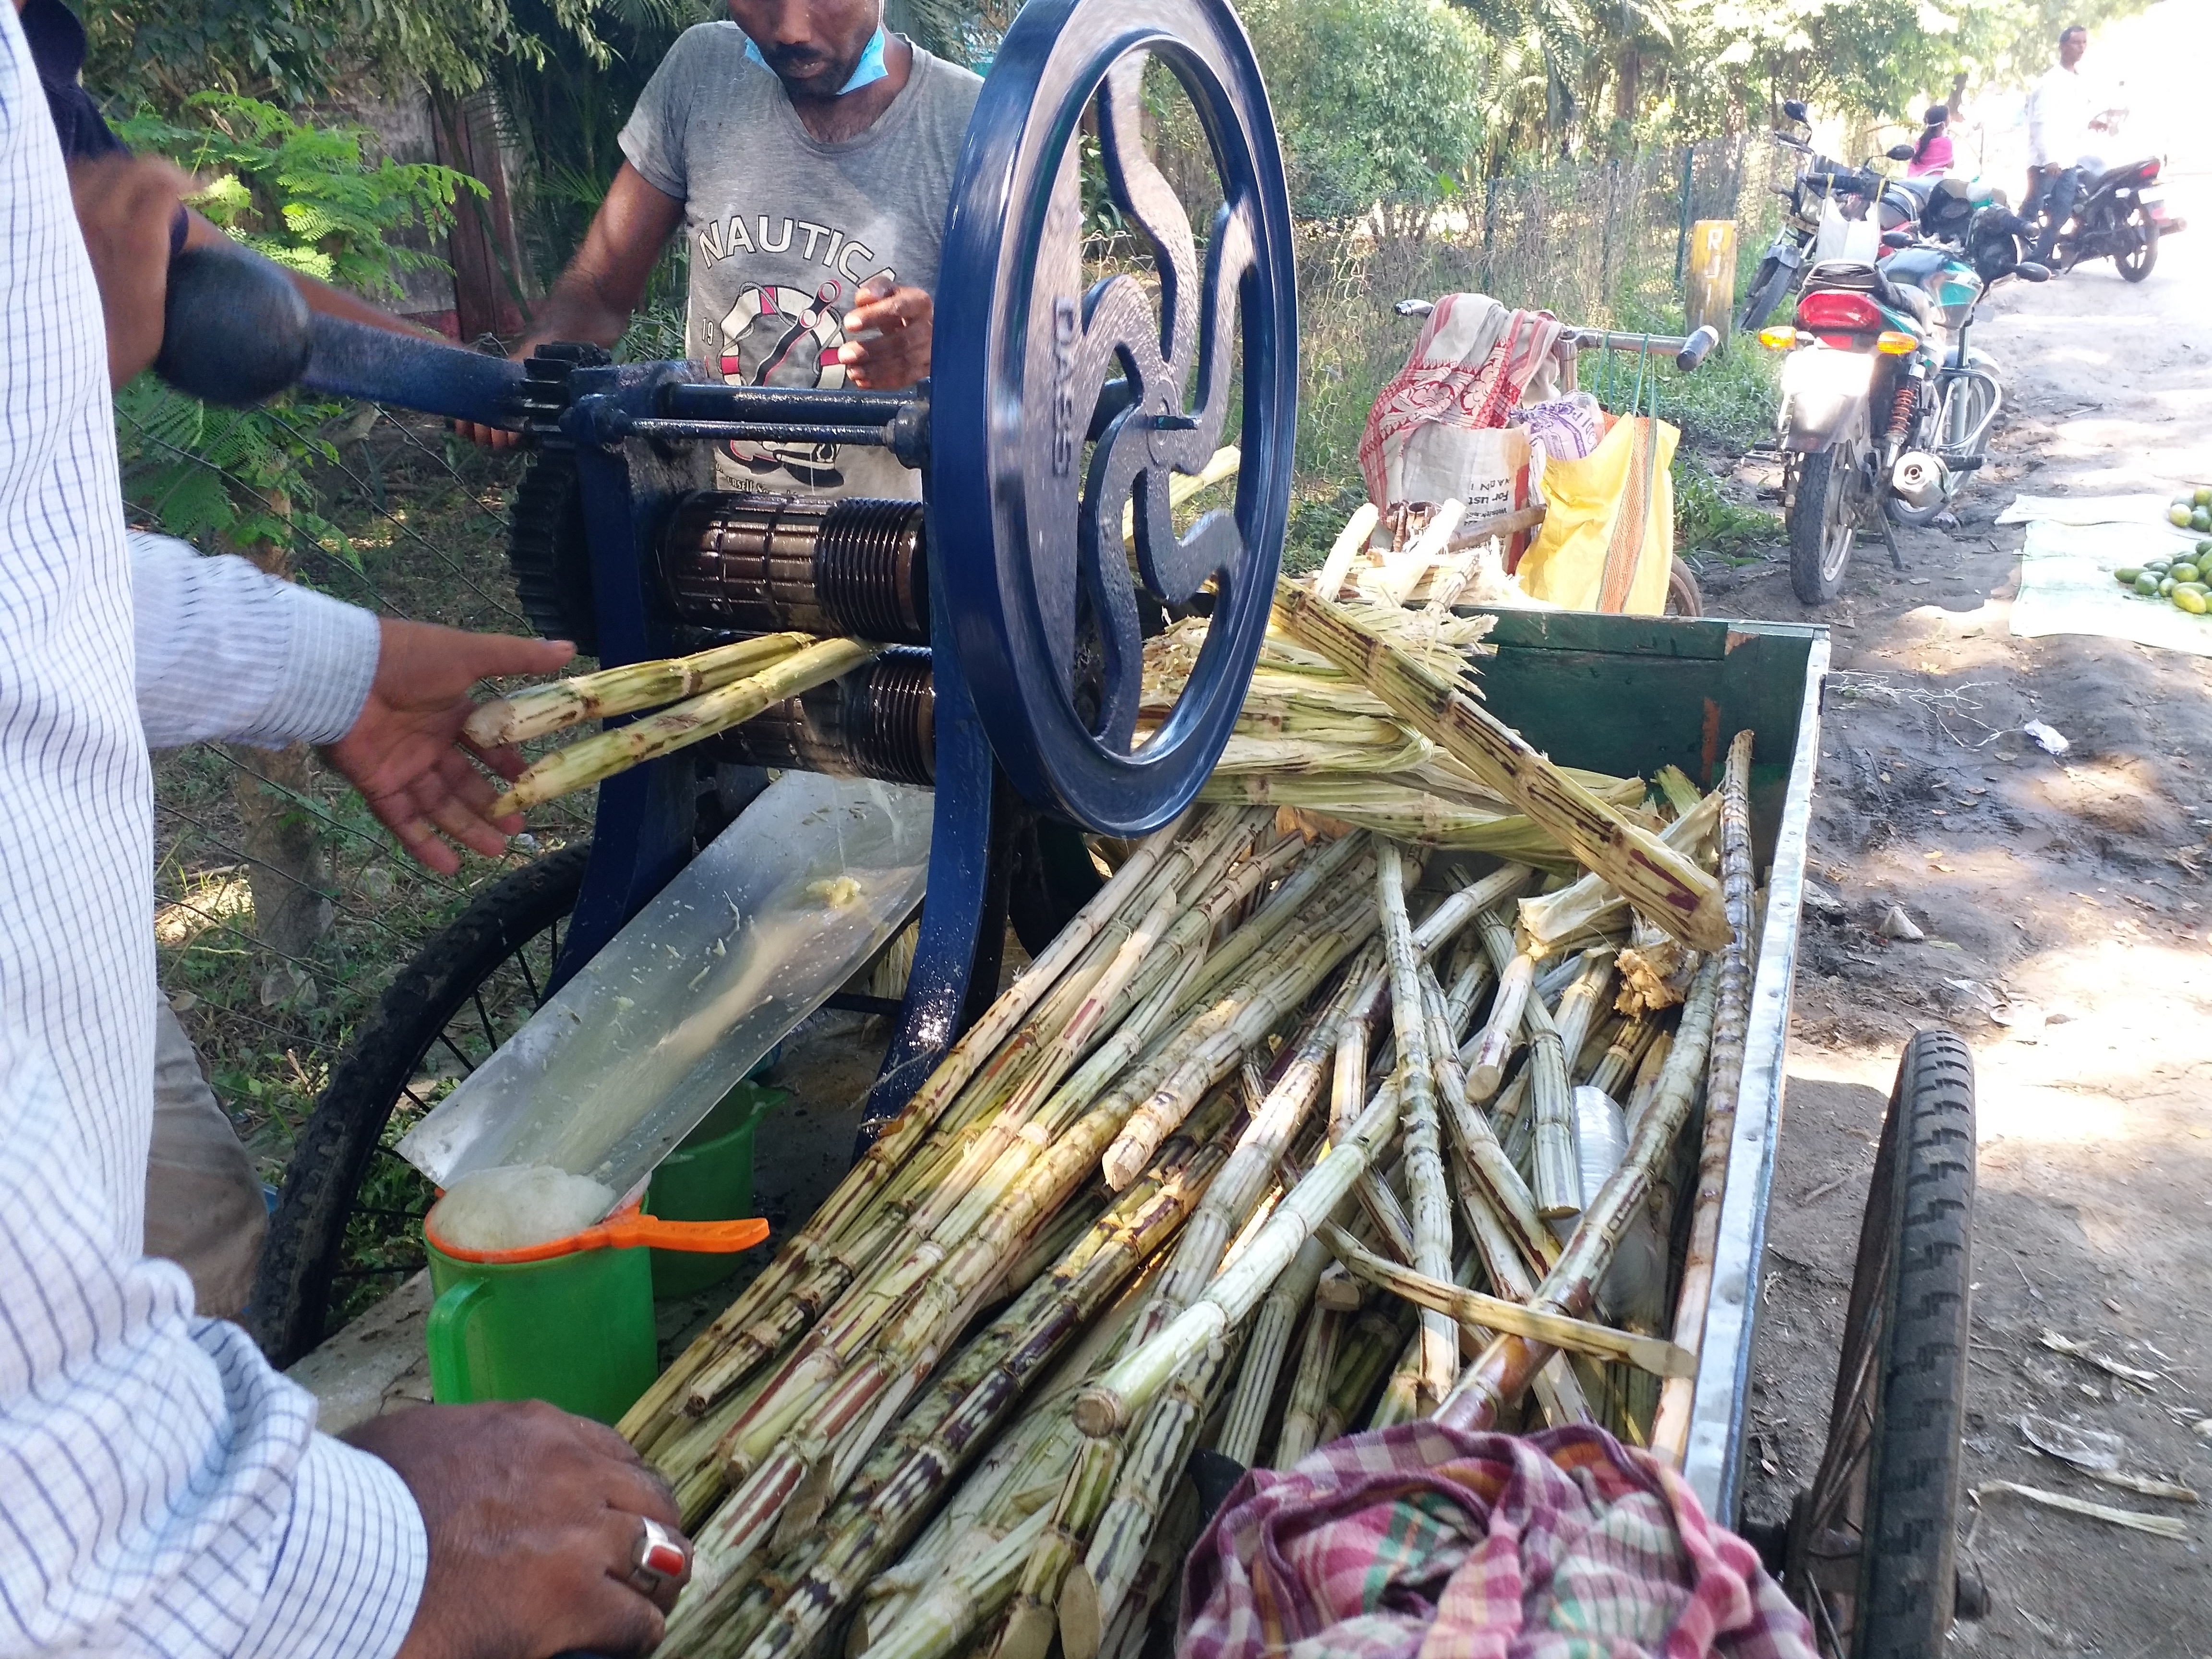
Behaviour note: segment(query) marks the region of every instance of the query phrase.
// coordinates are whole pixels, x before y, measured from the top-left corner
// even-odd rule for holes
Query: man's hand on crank
[[[193,185],[187,174],[160,158],[115,155],[77,162],[69,171],[75,210],[101,299],[107,340],[111,386],[118,388],[150,366],[160,351],[164,327],[167,276],[172,231],[181,197]]]
[[[895,287],[882,279],[872,279],[856,292],[854,308],[842,319],[848,341],[838,349],[837,356],[851,384],[862,389],[888,391],[910,387],[929,374],[933,303],[930,294],[915,287]]]
[[[614,1431],[538,1402],[416,1408],[370,1420],[346,1434],[349,1442],[388,1463],[407,1485],[422,1514],[428,1538],[428,1565],[420,1604],[397,1659],[533,1659],[573,1649],[618,1656],[643,1654],[661,1640],[666,1614],[689,1572],[689,1547],[683,1576],[642,1589],[651,1575],[634,1577],[647,1518],[681,1538],[678,1514],[665,1483]]]
[[[478,681],[494,677],[548,674],[569,661],[574,647],[567,642],[479,634],[386,617],[379,619],[380,646],[374,678],[361,714],[345,736],[323,750],[326,760],[354,785],[377,818],[389,828],[413,857],[434,871],[450,875],[459,868],[459,855],[440,836],[495,858],[522,825],[520,815],[489,816],[497,791],[471,762],[472,754],[507,779],[520,775],[526,763],[512,746],[483,750],[464,742],[461,729],[476,706],[469,692]]]

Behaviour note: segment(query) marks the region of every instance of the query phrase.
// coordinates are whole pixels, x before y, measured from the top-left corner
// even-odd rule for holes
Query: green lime
[[[2212,539],[2197,541],[2194,551],[2201,566],[2208,557],[2212,557]]]
[[[2116,579],[2121,586],[2132,588],[2142,573],[2140,568],[2120,568],[2115,573]]]
[[[2192,615],[2203,616],[2212,608],[2204,592],[2193,588],[2178,590],[2172,596],[2173,602],[2178,607]]]
[[[2195,562],[2183,562],[2171,566],[2169,573],[2178,583],[2194,582],[2200,579],[2200,568]]]
[[[2158,577],[2148,572],[2139,576],[2135,585],[2135,590],[2140,596],[2154,598],[2160,596],[2160,584]]]
[[[2177,585],[2173,578],[2168,575],[2160,579],[2159,584],[2159,592],[2161,596],[2170,596]]]
[[[2192,508],[2190,503],[2184,501],[2177,501],[2169,507],[2169,521],[2178,527],[2185,528],[2191,527],[2192,521]]]
[[[2199,532],[2212,532],[2212,508],[2198,507],[2192,511],[2191,517],[2191,527]]]
[[[2198,487],[2193,492],[2191,499],[2193,507],[2204,507],[2212,506],[2212,488]]]
[[[2163,574],[2171,568],[2174,562],[2171,557],[2165,556],[2157,556],[2145,561],[2142,569]]]

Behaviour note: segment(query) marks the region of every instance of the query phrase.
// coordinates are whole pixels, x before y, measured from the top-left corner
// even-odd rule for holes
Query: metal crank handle
[[[163,342],[155,371],[179,390],[209,402],[240,408],[255,405],[297,384],[325,394],[395,404],[453,418],[508,428],[516,422],[511,396],[524,377],[520,365],[443,343],[312,313],[283,267],[242,247],[209,246],[185,250],[172,259],[168,270]]]

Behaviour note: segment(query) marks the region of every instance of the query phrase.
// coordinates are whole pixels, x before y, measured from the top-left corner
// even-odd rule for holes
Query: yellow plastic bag
[[[1618,419],[1592,454],[1580,460],[1547,460],[1540,484],[1548,511],[1537,539],[1515,572],[1524,592],[1568,609],[1642,615],[1663,612],[1672,556],[1673,510],[1670,465],[1680,434],[1674,425],[1633,415]]]

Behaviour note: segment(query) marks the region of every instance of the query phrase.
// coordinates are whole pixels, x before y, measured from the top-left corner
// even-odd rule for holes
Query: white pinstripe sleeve
[[[272,1371],[236,1326],[191,1317],[190,1281],[172,1263],[118,1256],[115,1223],[96,1188],[76,1176],[88,1159],[50,1059],[16,1035],[0,1030],[0,1214],[33,1220],[0,1231],[0,1652],[88,1653],[210,1659],[386,1659],[405,1635],[427,1568],[427,1540],[416,1505],[398,1476],[379,1460],[313,1433],[313,1397]]]
[[[428,1552],[421,1519],[403,1482],[381,1462],[314,1435],[313,1399],[270,1370],[241,1330],[191,1316],[190,1285],[179,1268],[141,1256],[143,1192],[152,1106],[154,971],[150,763],[133,692],[131,577],[122,518],[100,298],[73,216],[62,159],[13,4],[0,4],[0,1654],[161,1655],[164,1659],[390,1659],[418,1602]],[[319,649],[294,636],[265,686],[273,702]]]
[[[331,743],[349,730],[366,700],[380,653],[378,624],[373,613],[264,574],[238,556],[203,556],[186,544],[165,536],[134,532],[129,538],[132,574],[138,706],[150,747],[168,748],[217,738],[278,748],[289,742]]]

